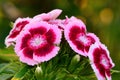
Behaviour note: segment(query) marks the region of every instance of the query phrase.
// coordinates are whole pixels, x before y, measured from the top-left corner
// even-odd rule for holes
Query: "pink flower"
[[[80,20],[76,19],[73,17],[68,21],[68,22],[64,28],[64,31],[65,37],[70,46],[75,52],[84,56],[87,56],[88,55],[88,51],[91,44],[95,43],[96,41],[100,41],[99,40],[95,34],[91,33],[86,33],[86,27],[84,23]]]
[[[109,55],[109,51],[108,51],[107,47],[99,42],[99,43],[96,42],[95,44],[91,45],[90,50],[89,48],[88,56],[91,62],[91,65],[98,79],[99,80],[106,80],[107,77],[107,80],[111,80],[111,77],[110,70],[113,66],[114,68],[114,64],[111,59]]]
[[[56,19],[61,13],[63,11],[59,9],[55,9],[47,13],[43,13],[35,16],[34,18],[33,16],[33,21],[47,21]]]
[[[20,62],[21,61],[28,64],[29,65],[33,65],[38,64],[42,62],[47,61],[56,56],[56,54],[58,54],[59,49],[60,49],[58,45],[60,44],[61,38],[62,33],[61,32],[55,25],[51,25],[46,22],[41,21],[39,22],[30,23],[25,27],[24,31],[21,32],[17,39],[15,47],[15,51],[20,58]]]
[[[5,42],[6,46],[9,47],[10,45],[14,45],[17,37],[23,29],[24,28],[26,24],[27,24],[32,20],[29,18],[18,18],[15,22],[13,26],[13,28],[10,32],[8,36],[6,37]]]

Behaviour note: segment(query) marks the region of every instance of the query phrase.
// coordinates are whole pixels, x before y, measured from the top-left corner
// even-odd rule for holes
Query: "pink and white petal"
[[[107,48],[104,44],[100,44],[101,48],[102,48],[106,51],[108,59],[109,59],[111,66],[112,64],[111,68],[115,66],[115,65],[112,60],[110,56],[110,54]]]
[[[69,19],[69,22],[77,21],[81,20],[80,21],[82,20],[76,18],[75,16],[71,16]]]
[[[99,70],[96,68],[95,64],[91,63],[91,66],[93,70],[94,71],[96,76],[98,80],[106,80],[106,78],[100,74]]]
[[[51,50],[53,51],[51,51],[45,55],[40,56],[36,55],[36,53],[33,54],[33,58],[35,61],[42,62],[48,61],[57,55],[60,48],[56,46]],[[39,54],[40,54],[40,53],[39,52]]]
[[[112,74],[109,75],[109,77],[107,73],[105,73],[107,80],[112,80],[111,75]],[[110,73],[110,69],[109,72]]]
[[[63,21],[60,19],[54,19],[56,20],[51,20],[47,22],[50,24],[52,24],[55,25],[53,24],[57,25],[62,23]]]
[[[30,21],[33,19],[28,17],[26,18],[18,18],[15,22],[13,28],[15,28],[18,24],[19,23],[24,21],[28,21],[30,24]]]
[[[29,22],[33,19],[26,17],[28,18],[18,18],[15,22],[13,28],[10,32],[9,39],[10,38],[12,38],[10,36],[12,36],[14,31],[16,30],[17,31],[21,32],[24,27],[29,23],[31,23]],[[18,32],[18,35],[15,36],[18,36],[19,34]],[[15,38],[17,37],[13,37]]]
[[[34,60],[27,57],[23,54],[23,50],[21,50],[21,52],[20,50],[18,54],[22,54],[20,56],[20,61],[24,63],[28,63],[26,64],[33,66],[37,64],[38,64],[38,62]],[[40,62],[39,61],[39,63],[40,63]]]
[[[53,20],[57,18],[62,12],[62,10],[60,9],[55,9],[47,13],[50,17],[50,20]]]
[[[17,55],[20,56],[19,51],[21,51],[21,46],[23,42],[23,40],[22,39],[26,36],[24,35],[29,35],[31,34],[27,31],[22,31],[19,36],[18,36],[16,40],[16,44],[14,49]]]
[[[56,20],[51,20],[47,22],[50,24],[55,25],[62,31],[63,31],[65,26],[64,21],[65,20],[58,19],[54,19]]]
[[[63,20],[63,23],[66,25],[69,23],[76,21],[78,21],[78,19],[77,18],[73,16],[69,18],[67,17],[69,16],[64,16],[67,18]]]
[[[89,49],[88,55],[88,59],[89,58],[91,63],[94,64],[93,61],[94,63],[94,59],[93,52],[96,47],[97,47],[97,43],[95,43],[91,45]]]
[[[86,39],[82,38],[85,40],[81,40],[84,42],[85,49],[85,53],[88,54],[88,53],[90,46],[96,42],[100,42],[98,37],[93,33],[88,33],[84,36],[86,36]]]
[[[32,22],[36,22],[45,21],[49,20],[50,18],[47,13],[44,13],[34,16]]]
[[[6,47],[8,47],[12,45],[15,46],[15,44],[16,38],[11,39],[11,37],[10,39],[8,35],[5,39],[5,43]]]
[[[17,36],[18,36],[21,31],[25,26],[27,24],[31,21],[31,18],[18,18],[15,22],[13,28],[10,32],[8,36],[6,37],[5,42],[6,46],[9,47],[10,45],[14,45],[14,44],[16,41]]]
[[[86,36],[89,36],[95,40],[95,42],[100,42],[99,38],[93,33],[87,33]]]
[[[54,44],[60,44],[62,36],[62,33],[60,29],[55,25],[51,25],[51,27],[50,27],[54,32],[56,34],[56,38],[54,42]]]
[[[66,15],[65,23],[68,24],[72,22],[80,22],[81,23],[82,22],[84,24],[82,20],[79,19],[74,16],[71,16],[69,19]]]
[[[87,54],[81,50],[80,51],[74,43],[73,45],[73,42],[69,40],[67,41],[72,49],[77,53],[83,56],[87,57]]]
[[[43,13],[35,16],[34,18],[33,16],[33,22],[36,21],[43,21],[41,20],[46,21],[47,21],[55,19],[61,14],[62,10],[58,9],[54,9],[56,10],[53,10],[47,13]]]
[[[30,23],[27,25],[26,26],[24,29],[26,31],[24,32],[29,31],[32,29],[41,28],[39,27],[44,27],[46,30],[46,32],[49,30],[51,25],[44,21],[39,22]]]

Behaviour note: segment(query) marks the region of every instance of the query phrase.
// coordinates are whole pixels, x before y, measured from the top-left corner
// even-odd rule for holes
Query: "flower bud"
[[[38,80],[40,80],[42,76],[43,72],[41,66],[37,66],[36,70],[35,71],[35,75],[37,79]]]
[[[73,57],[71,62],[75,63],[73,62],[79,62],[80,60],[80,55],[76,54],[78,55],[76,55]]]
[[[76,66],[80,60],[80,55],[76,54],[78,55],[73,56],[73,57],[69,65],[68,70],[72,72],[72,70],[73,72],[75,68],[76,70]]]

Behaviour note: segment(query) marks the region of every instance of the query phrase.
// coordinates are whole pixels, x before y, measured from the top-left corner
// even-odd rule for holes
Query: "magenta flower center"
[[[109,62],[105,55],[102,55],[101,58],[101,62],[100,63],[107,68],[109,68]]]
[[[41,45],[47,41],[40,35],[36,35],[34,36],[28,41],[28,45],[29,45],[31,49],[37,49],[41,46],[43,46]]]
[[[80,41],[85,45],[89,42],[88,41],[87,37],[83,35],[84,36],[79,36],[77,40]]]

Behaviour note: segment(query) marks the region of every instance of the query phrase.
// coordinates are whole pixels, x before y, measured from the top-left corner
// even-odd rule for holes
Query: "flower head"
[[[107,77],[107,80],[111,80],[111,77],[110,70],[113,66],[114,68],[114,63],[113,63],[111,58],[110,57],[109,52],[106,46],[100,43],[97,43],[97,42],[91,46],[89,52],[88,51],[88,56],[91,62],[91,65],[98,79],[99,80],[106,80]]]
[[[21,61],[28,64],[29,65],[34,65],[42,62],[47,61],[56,56],[56,54],[58,54],[59,49],[58,45],[60,44],[61,38],[61,32],[55,25],[51,25],[46,22],[40,21],[42,22],[38,22],[30,23],[25,27],[24,31],[21,32],[17,39],[15,47],[15,51],[20,58],[20,62]]]
[[[30,24],[31,18],[18,18],[15,22],[13,26],[13,28],[10,32],[8,36],[6,37],[5,42],[6,46],[9,47],[10,45],[14,45],[17,37],[23,29],[29,22]]]
[[[82,56],[87,56],[87,55],[90,45],[98,41],[99,41],[99,40],[95,34],[91,33],[86,33],[86,27],[84,23],[80,20],[78,20],[73,17],[72,17],[70,21],[71,22],[67,22],[69,23],[65,26],[64,31],[65,37],[70,46],[73,50],[79,54],[84,55]]]

